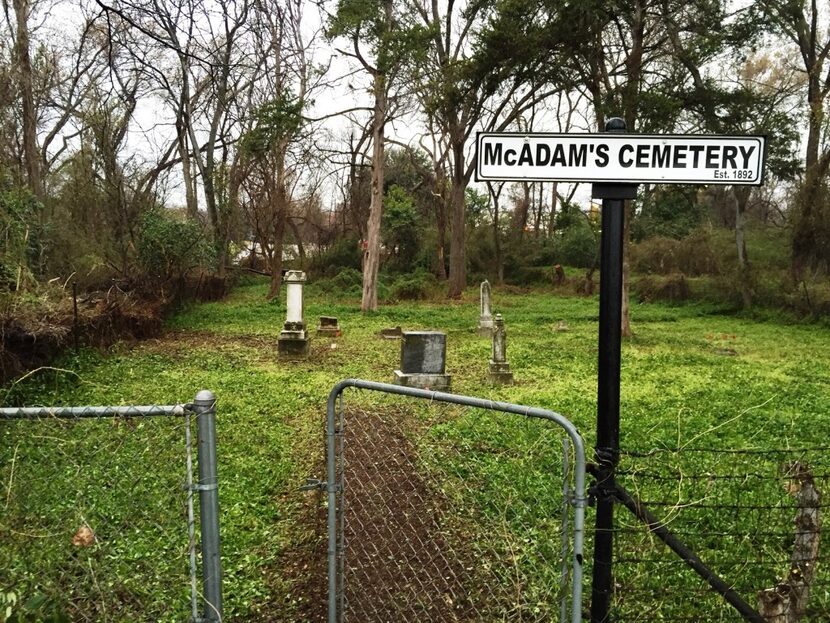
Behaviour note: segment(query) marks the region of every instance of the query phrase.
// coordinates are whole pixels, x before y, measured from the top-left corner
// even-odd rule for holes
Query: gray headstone
[[[317,335],[325,337],[340,337],[342,333],[336,317],[328,316],[321,316],[319,325],[317,328]]]
[[[480,284],[480,316],[483,318],[492,319],[491,302],[491,288],[488,280],[486,280]]]
[[[401,346],[401,365],[400,370],[405,374],[445,374],[446,346],[446,333],[434,331],[405,331],[403,335]]]

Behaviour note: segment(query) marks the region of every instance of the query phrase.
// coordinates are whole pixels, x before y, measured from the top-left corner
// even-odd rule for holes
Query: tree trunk
[[[543,198],[543,194],[544,186],[542,182],[537,183],[539,187],[537,208],[535,213],[534,234],[534,238],[538,239],[540,236],[544,205]]]
[[[642,75],[642,62],[644,49],[645,10],[641,1],[636,1],[632,16],[631,39],[631,49],[626,60],[627,78],[623,91],[624,106],[624,117],[628,132],[634,132],[636,123],[638,104]],[[630,226],[634,213],[633,201],[625,201],[623,235],[622,296],[622,304],[621,333],[623,337],[631,337],[633,333],[630,320],[630,265],[629,252]]]
[[[442,204],[438,211],[437,226],[437,232],[438,236],[437,241],[436,259],[437,263],[437,276],[439,281],[447,281],[447,276],[445,252],[446,238],[446,217],[445,208]]]
[[[270,269],[271,275],[269,291],[267,297],[269,300],[279,297],[282,279],[283,251],[286,218],[284,210],[279,210],[276,215],[273,234],[273,252]]]
[[[37,144],[37,115],[34,102],[32,69],[30,55],[30,44],[28,22],[30,7],[30,0],[13,0],[16,23],[16,56],[22,113],[23,147],[26,172],[30,187],[35,197],[42,201],[45,195],[41,174],[40,162]]]
[[[271,264],[271,282],[268,295],[268,300],[279,296],[282,279],[283,251],[286,221],[288,216],[288,200],[285,173],[285,155],[287,148],[287,143],[281,141],[276,148],[275,179],[273,186],[272,199],[275,211],[274,217],[273,240],[274,253]]]
[[[821,223],[817,222],[817,205],[819,201],[822,176],[819,170],[819,152],[823,115],[823,101],[817,71],[808,69],[808,105],[809,111],[805,166],[805,182],[797,206],[796,217],[793,224],[792,247],[792,273],[799,280],[804,269],[813,262],[820,240]]]
[[[830,217],[821,204],[822,183],[827,174],[827,168],[830,163],[830,153],[821,154],[822,130],[825,123],[825,102],[830,90],[830,80],[824,78],[826,71],[827,51],[830,41],[826,43],[819,22],[819,4],[815,0],[793,4],[792,11],[778,16],[792,33],[799,50],[807,79],[808,131],[806,144],[805,179],[797,204],[796,214],[793,222],[791,267],[793,276],[800,281],[804,268],[817,265],[822,260],[830,264],[830,254],[827,250],[830,233]],[[809,14],[804,12],[809,5]]]
[[[377,284],[381,249],[380,238],[384,177],[384,147],[387,106],[386,77],[383,73],[377,72],[374,77],[374,94],[375,98],[372,127],[373,152],[372,165],[370,216],[367,223],[367,247],[364,253],[363,270],[363,285],[361,311],[374,311],[378,309],[377,292]]]
[[[223,118],[228,106],[229,82],[231,67],[231,59],[234,43],[234,39],[228,39],[223,42],[221,55],[214,68],[217,74],[214,95],[209,101],[214,105],[203,157],[198,147],[198,142],[188,106],[186,114],[187,127],[194,156],[201,175],[207,215],[212,231],[217,254],[217,275],[224,278],[228,252],[230,215],[226,213],[230,205],[220,206],[217,195],[215,175],[216,171],[216,149]],[[181,53],[179,58],[183,73],[187,72],[189,59]]]
[[[304,269],[306,264],[306,255],[300,231],[293,218],[288,217],[287,221],[292,231],[296,245],[297,244],[300,267]]]
[[[735,221],[735,236],[738,264],[738,276],[743,305],[744,309],[749,309],[752,305],[752,294],[750,266],[747,254],[745,236],[745,228],[746,222],[745,211],[750,195],[750,189],[746,187],[733,187],[732,192],[736,208]]]
[[[503,185],[499,187],[499,192],[494,192],[492,185],[489,181],[487,184],[493,203],[494,208],[493,215],[493,236],[497,273],[497,283],[502,286],[504,279],[504,269],[501,245],[499,220],[500,212],[499,198]]]
[[[464,186],[454,181],[451,193],[452,217],[452,225],[450,245],[450,267],[448,285],[448,298],[459,298],[466,286],[465,228],[465,207]]]
[[[451,196],[452,224],[450,254],[450,267],[448,289],[448,298],[459,298],[466,286],[465,220],[466,215],[465,194],[467,179],[465,175],[464,128],[459,121],[456,114],[452,114],[450,129],[450,136],[452,151],[452,181]]]
[[[555,231],[555,219],[558,197],[558,182],[554,181],[552,184],[551,205],[548,227],[548,238],[552,237]]]
[[[512,222],[513,237],[520,242],[523,240],[525,230],[527,226],[528,216],[530,205],[530,184],[527,182],[522,182],[521,186],[522,190],[522,197],[515,209]]]
[[[820,547],[822,527],[822,493],[816,488],[812,471],[808,465],[796,461],[783,466],[789,478],[785,484],[787,488],[796,498],[795,535],[788,574],[773,588],[763,590],[758,593],[759,603],[758,611],[768,623],[801,623],[805,618],[811,590],[815,579]]]
[[[436,182],[434,194],[435,209],[436,215],[437,239],[436,259],[437,265],[437,276],[440,281],[446,281],[447,277],[445,253],[447,218],[447,210],[445,190],[446,188],[446,181],[443,169],[437,161],[434,165],[435,178]]]
[[[630,235],[630,227],[631,217],[633,213],[633,202],[628,200],[624,202],[624,213],[622,255],[622,287],[621,322],[621,333],[622,337],[630,337],[633,335],[630,320],[630,299],[629,295],[630,281],[629,241]]]
[[[178,143],[179,152],[182,163],[182,170],[183,182],[185,190],[186,206],[186,215],[192,220],[198,219],[198,203],[193,175],[191,159],[187,142],[187,133],[180,119],[177,123]]]

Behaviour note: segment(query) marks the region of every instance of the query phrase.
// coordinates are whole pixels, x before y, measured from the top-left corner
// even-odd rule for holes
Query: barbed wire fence
[[[615,588],[612,613],[614,621],[713,621],[822,622],[830,620],[830,547],[820,544],[822,519],[830,502],[830,446],[793,449],[750,449],[682,448],[623,452],[617,478],[622,491],[616,513],[614,566]],[[720,580],[734,602],[748,606],[743,615],[710,585],[691,565],[700,562]],[[683,549],[673,551],[657,533],[670,535]]]
[[[165,620],[220,621],[222,617],[221,565],[219,552],[218,485],[216,471],[215,396],[202,390],[192,403],[158,406],[0,408],[0,606],[18,619],[95,621],[108,620]],[[201,587],[196,563],[201,562]],[[195,420],[197,432],[194,437],[190,429]]]

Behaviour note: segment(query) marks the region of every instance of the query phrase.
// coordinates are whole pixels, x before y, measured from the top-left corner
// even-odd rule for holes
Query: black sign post
[[[592,197],[602,199],[599,320],[597,435],[595,453],[598,470],[595,494],[597,498],[591,612],[591,623],[604,623],[608,621],[613,586],[612,567],[613,547],[614,473],[619,457],[621,341],[622,303],[622,277],[625,200],[636,198],[637,185],[594,183],[592,187]],[[610,118],[605,125],[606,132],[625,132],[626,124],[621,118]]]

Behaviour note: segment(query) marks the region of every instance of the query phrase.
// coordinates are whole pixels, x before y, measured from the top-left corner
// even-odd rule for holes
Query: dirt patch
[[[114,283],[107,288],[77,294],[77,311],[70,291],[58,290],[57,296],[53,292],[39,305],[21,305],[11,301],[0,313],[0,385],[27,370],[47,365],[64,350],[75,345],[105,348],[121,340],[131,341],[144,340],[157,336],[162,332],[164,316],[183,300],[216,300],[226,296],[231,283],[226,279],[205,275],[179,282],[171,291],[175,294],[166,294],[164,290],[128,282]]]
[[[344,479],[345,486],[344,559],[344,609],[347,620],[364,623],[455,621],[473,621],[477,619],[468,586],[473,565],[459,556],[461,538],[449,528],[446,520],[448,504],[440,490],[419,465],[418,454],[410,435],[415,426],[414,417],[400,409],[384,409],[371,413],[359,410],[348,410],[345,418]],[[304,595],[296,619],[316,623],[325,621],[327,608],[326,511],[321,505],[314,509],[306,505],[303,523],[319,526],[319,534],[286,554],[282,569],[293,576],[294,595]]]
[[[325,623],[327,619],[327,543],[326,520],[327,512],[323,503],[324,493],[320,492],[304,493],[304,500],[300,514],[300,526],[295,537],[295,545],[284,552],[280,558],[278,572],[288,579],[290,586],[286,607],[295,611],[293,615],[277,614],[268,620],[288,623],[295,621],[314,623]],[[286,609],[277,607],[278,612]]]
[[[159,337],[147,341],[144,345],[147,350],[168,354],[190,353],[194,350],[203,349],[213,350],[232,347],[254,348],[263,352],[277,354],[277,341],[276,337],[248,334],[227,334],[208,331],[176,330],[166,330]]]

